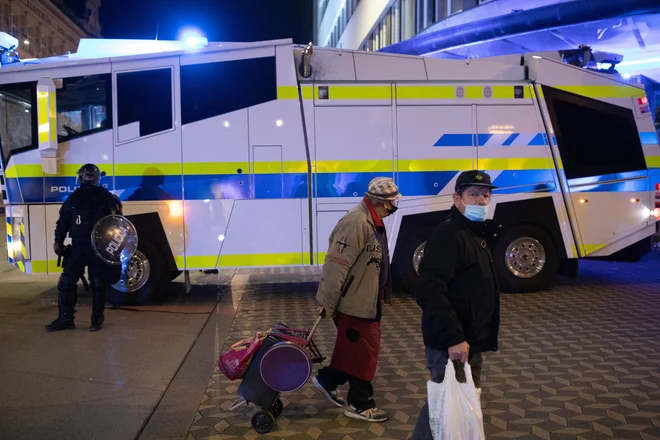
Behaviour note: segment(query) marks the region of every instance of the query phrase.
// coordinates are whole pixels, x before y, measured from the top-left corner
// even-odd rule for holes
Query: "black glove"
[[[53,249],[56,255],[61,256],[63,255],[65,249],[63,243],[58,241],[56,241],[53,246]]]

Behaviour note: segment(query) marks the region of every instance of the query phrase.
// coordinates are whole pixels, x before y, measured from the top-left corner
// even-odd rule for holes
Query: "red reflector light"
[[[654,216],[659,219],[660,219],[660,208],[656,208],[654,211]]]
[[[647,105],[648,103],[648,98],[647,96],[643,96],[645,97],[638,98],[638,104],[641,105]]]
[[[659,183],[655,185],[655,189],[656,191],[660,191],[660,183]]]

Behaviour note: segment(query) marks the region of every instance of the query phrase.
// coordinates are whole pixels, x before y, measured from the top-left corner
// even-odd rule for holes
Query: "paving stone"
[[[660,253],[655,253],[638,263],[581,262],[581,274],[577,280],[560,279],[558,285],[548,290],[533,294],[502,296],[500,352],[485,354],[483,377],[484,428],[488,438],[507,438],[561,440],[595,440],[619,438],[645,440],[660,439],[660,351],[658,341],[660,331]],[[334,407],[309,383],[296,392],[282,396],[285,408],[273,431],[262,438],[311,439],[315,440],[408,439],[426,398],[426,382],[428,378],[420,329],[420,311],[412,297],[397,292],[391,305],[385,306],[382,327],[382,351],[374,385],[377,404],[390,413],[391,419],[381,425],[347,419],[340,408]],[[282,322],[292,327],[305,328],[311,326],[316,308],[314,283],[294,283],[232,285],[233,290],[241,289],[242,299],[226,341],[216,341],[218,353],[234,342]],[[211,378],[187,440],[207,438],[255,440],[258,436],[251,427],[250,418],[256,408],[244,406],[230,412],[239,383],[230,381],[216,371]],[[314,339],[321,353],[329,358],[334,344],[335,329],[331,322],[323,320]],[[248,281],[267,282],[269,273],[266,269],[261,275],[246,277]]]

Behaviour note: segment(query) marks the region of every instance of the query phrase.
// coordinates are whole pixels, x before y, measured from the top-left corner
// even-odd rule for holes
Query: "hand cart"
[[[264,434],[269,432],[274,428],[275,418],[280,416],[283,410],[283,404],[280,398],[280,394],[293,392],[303,387],[312,375],[312,364],[321,363],[326,359],[320,353],[312,338],[322,318],[319,316],[310,330],[292,329],[281,323],[277,324],[272,331],[264,340],[249,366],[237,391],[239,397],[229,409],[232,410],[250,402],[261,409],[252,416],[252,426],[257,433]]]

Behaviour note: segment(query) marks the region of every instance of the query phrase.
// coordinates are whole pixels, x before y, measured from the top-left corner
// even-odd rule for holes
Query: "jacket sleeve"
[[[54,233],[55,242],[63,243],[65,240],[71,224],[71,199],[72,195],[67,198],[62,206],[59,211],[59,217],[56,223],[55,234]]]
[[[455,276],[459,251],[459,243],[455,233],[447,229],[436,231],[426,245],[423,259],[420,265],[420,282],[416,290],[416,300],[425,315],[432,320],[434,328],[449,347],[456,345],[466,340],[465,336],[456,311],[449,301],[448,296],[448,286]]]
[[[111,198],[114,205],[113,209],[117,214],[122,215],[123,215],[123,206],[119,197],[114,194],[110,193]]]
[[[346,283],[347,275],[364,248],[365,244],[365,235],[362,226],[353,221],[340,221],[332,233],[333,241],[329,243],[329,248],[324,263],[322,276],[317,297],[318,302],[326,309],[326,313],[330,316],[334,315],[342,295],[342,289]]]

